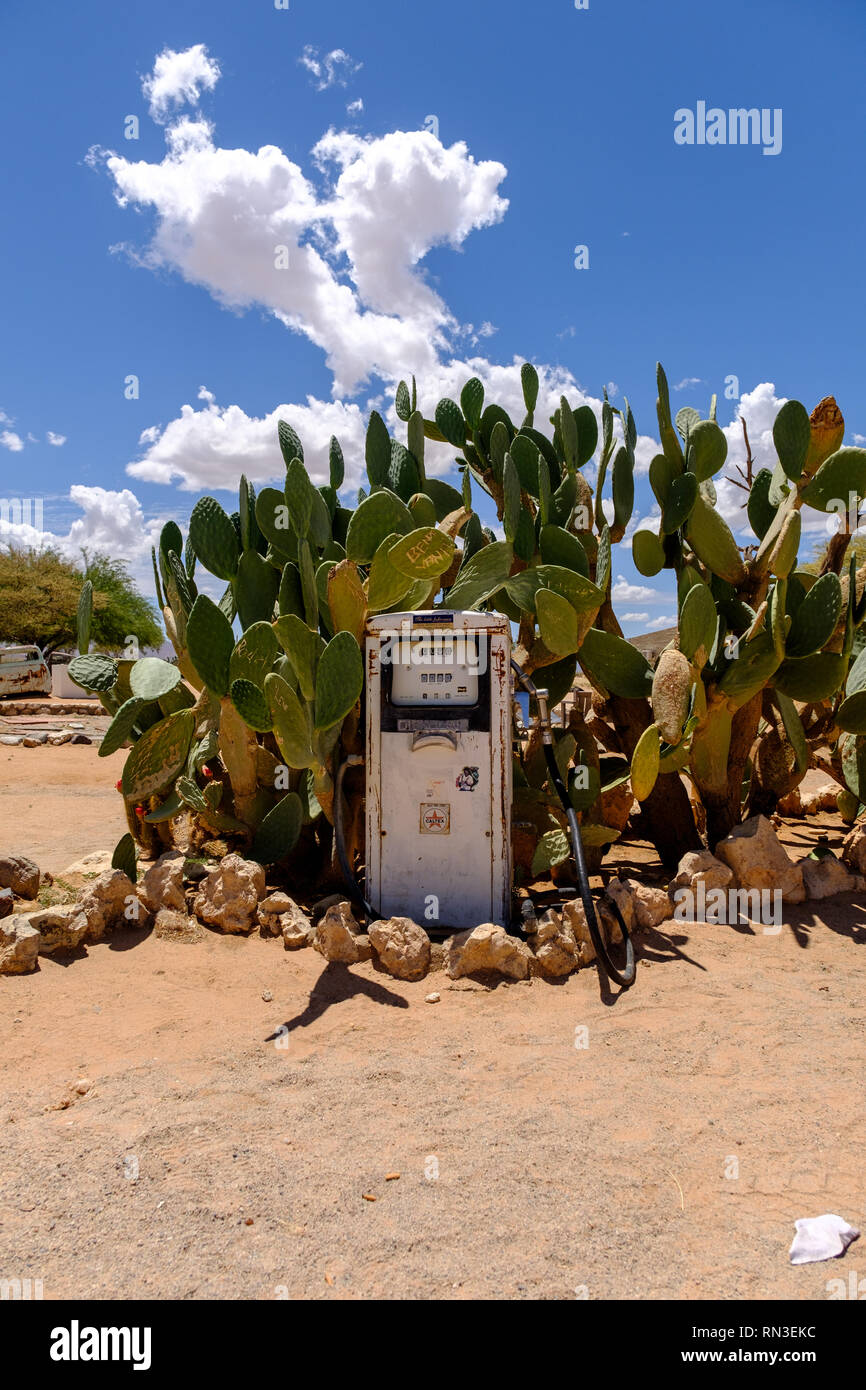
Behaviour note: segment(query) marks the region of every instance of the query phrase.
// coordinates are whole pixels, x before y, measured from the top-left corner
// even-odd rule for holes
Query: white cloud
[[[436,363],[457,326],[446,305],[420,274],[417,266],[434,245],[460,246],[472,230],[499,222],[508,205],[497,193],[506,169],[494,161],[476,162],[462,142],[446,148],[428,131],[395,132],[367,141],[347,132],[329,132],[312,151],[320,170],[337,170],[334,184],[322,191],[277,146],[265,145],[256,152],[216,147],[209,123],[185,118],[166,129],[167,152],[161,163],[135,162],[107,151],[91,151],[91,162],[109,169],[120,206],[153,207],[157,223],[150,245],[134,256],[141,265],[172,268],[234,310],[261,304],[287,326],[323,349],[334,378],[334,394],[351,394],[373,373],[391,379],[414,370],[419,376]]]
[[[320,92],[336,85],[345,87],[349,78],[359,71],[363,64],[352,59],[350,55],[339,47],[323,55],[319,55],[319,50],[311,45],[306,45],[302,56],[297,61],[306,68],[314,79],[316,90]]]
[[[866,446],[866,435],[863,435],[855,433],[853,437],[856,446],[861,447]]]
[[[675,392],[679,392],[683,390],[688,389],[702,383],[702,379],[694,377],[687,377],[683,379],[672,388]]]
[[[20,548],[46,549],[55,548],[68,558],[79,561],[82,550],[99,551],[128,560],[133,571],[145,577],[150,565],[150,547],[156,542],[163,523],[159,520],[146,521],[138,498],[128,489],[113,491],[97,487],[75,484],[69,489],[69,500],[84,514],[72,522],[68,532],[64,534],[40,530],[27,523],[12,523],[0,519],[0,543]]]
[[[612,600],[644,602],[664,602],[668,600],[668,595],[648,587],[629,583],[622,575],[618,575],[616,581],[611,590]]]
[[[142,457],[126,467],[129,475],[148,482],[168,484],[178,482],[182,489],[211,491],[226,488],[235,492],[241,472],[257,484],[283,478],[285,468],[277,439],[277,421],[286,418],[297,431],[303,443],[307,467],[316,484],[328,482],[328,449],[331,436],[336,434],[344,451],[347,487],[359,485],[364,455],[365,420],[358,405],[321,401],[309,395],[305,404],[282,404],[264,417],[249,416],[237,405],[221,407],[204,387],[198,395],[206,404],[199,410],[188,404],[182,406],[180,416],[162,428],[153,426],[143,432],[140,442],[147,446]]]
[[[24,443],[21,438],[16,432],[9,430],[3,430],[0,434],[0,445],[13,452],[20,452],[24,447]]]
[[[346,111],[349,116],[357,116],[363,113],[364,109],[364,104],[363,99],[359,98],[347,104]]]
[[[166,120],[173,110],[184,104],[197,104],[202,90],[212,90],[221,76],[218,63],[209,57],[205,45],[197,44],[184,51],[164,50],[156,59],[152,73],[142,80],[142,90],[148,101],[151,118],[161,123]]]
[[[650,617],[649,613],[643,612],[629,612],[624,614],[621,621],[624,623],[629,623],[648,622]]]
[[[394,436],[405,440],[405,426],[397,417],[393,402],[395,382],[391,381],[383,397],[372,397],[364,402],[322,401],[310,395],[303,404],[283,403],[263,417],[250,416],[238,405],[221,406],[204,386],[198,393],[202,409],[185,403],[178,417],[164,426],[154,425],[141,432],[142,456],[126,466],[128,475],[147,482],[178,485],[184,490],[235,489],[241,471],[256,484],[282,479],[284,467],[277,439],[277,420],[284,418],[295,428],[304,446],[306,463],[317,484],[328,480],[328,448],[331,435],[338,437],[344,453],[347,490],[354,490],[362,480],[368,410],[379,409]],[[493,364],[480,356],[439,363],[418,383],[419,405],[427,419],[433,417],[438,400],[446,396],[456,400],[468,377],[477,376],[485,386],[486,399],[498,402],[517,423],[525,414],[520,373],[521,359],[516,357],[511,364]],[[539,364],[539,394],[535,420],[545,424],[565,393],[574,407],[587,402],[598,414],[602,402],[585,394],[567,370]],[[452,446],[427,440],[424,465],[432,477],[452,471],[456,452]]]
[[[62,447],[67,441],[67,436],[61,435],[49,430],[46,435],[47,442],[54,447]]]
[[[677,625],[677,616],[672,614],[656,618],[647,624],[647,631],[650,632],[660,631]]]

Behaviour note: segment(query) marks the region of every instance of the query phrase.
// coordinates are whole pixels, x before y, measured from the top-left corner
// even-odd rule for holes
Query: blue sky
[[[356,486],[369,404],[391,407],[394,379],[415,369],[426,414],[474,372],[488,382],[488,396],[517,405],[517,359],[538,364],[547,401],[629,397],[641,436],[635,524],[652,514],[645,470],[655,450],[655,359],[663,360],[678,405],[706,406],[715,390],[734,459],[741,457],[741,409],[759,462],[770,456],[774,411],[792,395],[812,408],[825,393],[837,395],[852,443],[866,433],[862,354],[866,7],[858,0],[595,1],[579,12],[571,0],[367,4],[222,0],[125,5],[4,2],[0,31],[4,214],[0,227],[4,325],[0,384],[0,495],[44,498],[44,529],[69,552],[83,544],[125,555],[147,586],[150,541],[165,517],[184,519],[203,490],[223,499],[242,469],[259,482],[281,471],[273,423],[277,411],[297,420],[315,468],[333,431],[341,437]],[[677,145],[674,112],[696,106],[782,110],[782,151],[767,156],[760,145]],[[627,543],[616,551],[620,611],[632,633],[670,621],[669,583],[636,577]],[[736,489],[720,488],[720,508],[740,525]],[[289,270],[274,268],[274,245],[289,246]],[[0,521],[0,537],[23,543],[31,536]],[[574,269],[575,246],[588,246],[589,269]],[[128,115],[139,119],[139,139],[124,139]],[[123,394],[130,373],[140,380],[137,400]]]

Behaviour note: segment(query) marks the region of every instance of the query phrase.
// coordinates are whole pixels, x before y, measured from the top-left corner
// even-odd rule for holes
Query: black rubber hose
[[[365,761],[360,755],[351,755],[340,764],[336,775],[334,794],[334,837],[340,868],[350,895],[363,909],[367,917],[368,922],[376,920],[379,915],[366,899],[357,882],[347,857],[343,831],[342,800],[342,786],[346,770],[351,766],[360,765]]]
[[[600,929],[590,888],[579,822],[556,761],[549,722],[545,725],[539,704],[539,717],[545,737],[543,746],[550,779],[567,817],[580,895],[591,939],[600,965],[611,979],[624,988],[630,987],[636,976],[636,965],[633,946],[628,930],[617,905],[612,898],[607,898],[607,904],[617,920],[625,944],[626,960],[624,968],[620,970],[612,961]],[[524,674],[517,662],[512,659],[512,666],[520,682],[530,695],[537,700],[537,688],[530,678]]]

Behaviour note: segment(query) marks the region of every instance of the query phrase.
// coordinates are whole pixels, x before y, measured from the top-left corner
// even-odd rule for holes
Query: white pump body
[[[511,909],[511,859],[510,828],[512,795],[510,621],[501,614],[428,610],[376,616],[366,624],[366,897],[381,917],[408,916],[423,926],[463,929],[487,922],[508,926]]]

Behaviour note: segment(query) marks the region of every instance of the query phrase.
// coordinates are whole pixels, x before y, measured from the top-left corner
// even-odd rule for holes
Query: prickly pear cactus
[[[242,476],[236,514],[206,496],[193,507],[187,540],[173,521],[164,527],[153,555],[155,584],[178,664],[148,658],[127,664],[87,651],[87,598],[80,614],[80,654],[69,667],[73,680],[96,693],[113,717],[102,752],[131,747],[122,785],[130,831],[140,842],[190,813],[270,864],[298,851],[328,860],[336,769],[348,752],[359,752],[363,633],[370,614],[438,607],[504,611],[515,626],[515,657],[555,703],[567,696],[580,670],[594,692],[586,721],[572,709],[555,749],[595,865],[623,828],[606,822],[629,789],[639,804],[643,829],[667,861],[701,843],[684,778],[704,807],[711,845],[752,807],[769,807],[804,775],[820,746],[828,746],[847,814],[866,794],[866,654],[861,630],[866,609],[866,575],[841,572],[846,545],[832,543],[818,576],[799,563],[803,507],[827,513],[866,496],[866,450],[843,447],[844,421],[832,397],[811,412],[792,400],[781,409],[773,433],[778,463],[751,479],[746,512],[755,543],[742,548],[718,510],[715,482],[727,463],[727,443],[712,402],[706,419],[689,406],[672,417],[666,374],[657,367],[659,451],[648,468],[660,523],[633,535],[635,568],[651,577],[670,570],[678,594],[678,635],[653,667],[623,636],[610,601],[614,546],[625,543],[632,519],[637,426],[627,399],[619,410],[605,396],[600,415],[561,396],[546,422],[539,417],[539,373],[527,362],[521,372],[525,414],[518,423],[472,377],[456,396],[421,406],[415,382],[398,384],[395,404],[398,439],[374,410],[365,439],[366,480],[353,507],[345,501],[345,463],[339,442],[331,439],[326,483],[313,480],[297,431],[285,420],[277,426],[285,480],[257,492]],[[516,855],[523,873],[563,873],[569,849],[564,820],[535,741],[514,730]],[[426,473],[425,440],[448,443],[458,456],[459,488]],[[501,524],[498,536],[483,524],[472,499],[484,493]],[[201,569],[225,586],[218,603],[198,589]],[[593,485],[583,470],[596,463]]]

